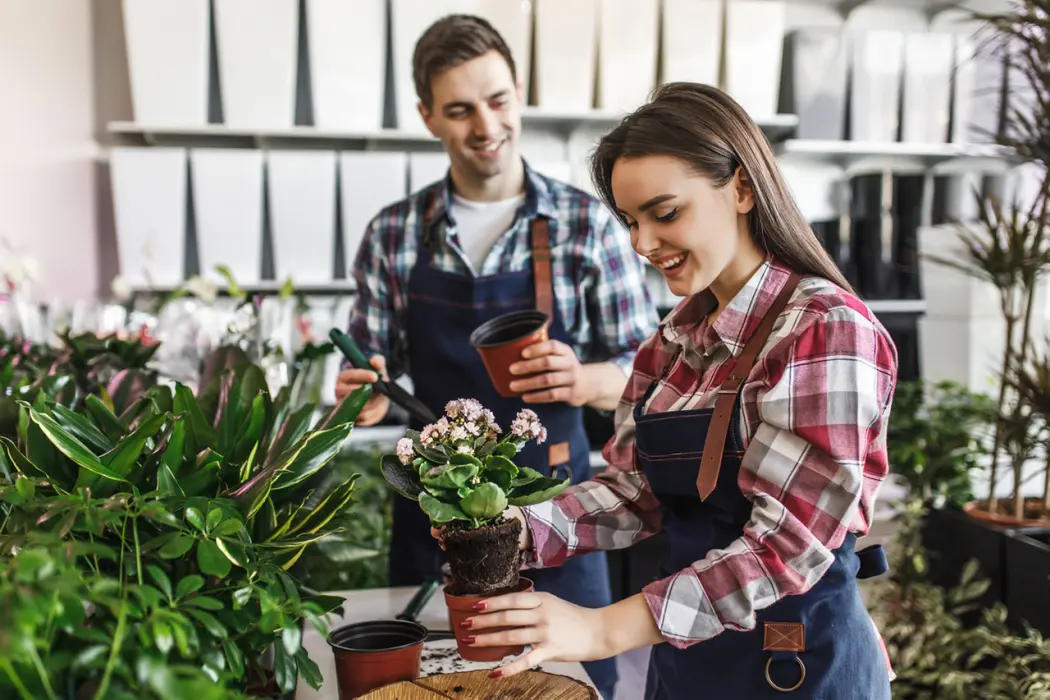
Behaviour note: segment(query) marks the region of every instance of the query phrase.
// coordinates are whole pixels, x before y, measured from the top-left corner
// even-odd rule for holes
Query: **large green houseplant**
[[[349,506],[356,477],[325,481],[322,470],[341,449],[370,390],[366,387],[351,394],[312,426],[313,405],[291,408],[287,390],[271,398],[260,367],[231,355],[211,365],[219,370],[196,396],[183,385],[152,387],[119,416],[104,396],[86,395],[82,413],[68,409],[40,392],[32,402],[20,401],[17,436],[0,438],[0,509],[0,570],[17,580],[28,567],[23,552],[70,564],[80,579],[69,583],[71,591],[87,590],[83,599],[95,603],[79,625],[51,625],[28,636],[21,635],[23,619],[0,620],[0,644],[21,644],[22,652],[0,665],[0,696],[26,698],[199,697],[199,678],[183,671],[192,666],[236,692],[290,691],[299,676],[316,687],[321,675],[300,644],[304,619],[317,624],[340,600],[326,597],[309,598],[288,571],[305,549],[333,532],[332,520]],[[162,693],[153,680],[160,673],[172,683]],[[268,651],[273,663],[263,664]]]

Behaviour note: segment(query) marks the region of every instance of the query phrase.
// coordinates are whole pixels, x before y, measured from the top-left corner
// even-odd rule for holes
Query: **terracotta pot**
[[[499,661],[508,656],[515,656],[524,652],[524,646],[476,647],[466,643],[465,639],[477,633],[462,627],[461,623],[466,619],[479,614],[473,607],[478,602],[485,599],[516,592],[532,592],[534,583],[529,579],[520,577],[517,585],[511,588],[481,595],[458,595],[454,593],[454,585],[446,586],[443,590],[449,613],[450,626],[456,637],[458,652],[464,660],[478,662],[490,662]],[[485,629],[485,633],[501,632],[504,628]]]
[[[1013,499],[998,499],[998,512],[993,513],[984,509],[985,502],[971,502],[964,505],[963,510],[970,517],[992,525],[1011,528],[1024,527],[1045,527],[1050,526],[1050,513],[1045,512],[1042,499],[1032,498],[1024,500],[1024,512],[1026,517],[1020,518],[1013,515]]]
[[[330,632],[328,642],[334,653],[340,700],[350,700],[377,688],[396,682],[414,680],[420,677],[422,648],[428,634],[427,630],[423,625],[407,620],[357,622]]]
[[[509,385],[513,380],[523,378],[527,375],[511,375],[509,371],[510,365],[520,360],[522,350],[530,345],[547,340],[550,319],[544,312],[536,310],[528,310],[503,315],[490,320],[476,328],[470,336],[470,342],[478,351],[494,386],[499,394],[504,397],[513,397],[521,394],[511,391]]]

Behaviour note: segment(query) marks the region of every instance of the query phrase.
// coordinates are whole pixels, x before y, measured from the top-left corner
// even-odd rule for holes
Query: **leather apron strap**
[[[547,219],[538,215],[530,223],[530,240],[534,283],[535,307],[553,320],[554,316],[554,300],[549,227]],[[423,226],[424,230],[423,242],[428,247],[433,239],[431,230],[436,202],[436,198],[432,192],[427,196],[424,206]]]
[[[703,501],[712,493],[717,483],[725,444],[738,395],[741,389],[771,333],[775,322],[786,306],[801,279],[798,273],[792,272],[789,278],[731,368],[729,376],[724,380],[719,389],[707,434],[696,484],[699,497]]]

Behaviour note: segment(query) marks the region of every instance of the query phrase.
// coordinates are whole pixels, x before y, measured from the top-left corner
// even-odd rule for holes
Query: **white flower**
[[[473,421],[471,421],[464,424],[464,428],[470,435],[475,436],[479,436],[481,432],[481,429],[477,423]]]
[[[186,291],[207,304],[213,303],[217,297],[218,291],[217,285],[213,282],[198,275],[195,275],[185,282],[184,287]]]
[[[414,448],[413,439],[406,437],[399,440],[396,447],[396,453],[399,460],[403,465],[408,465],[412,463],[414,456]]]
[[[130,285],[124,277],[120,275],[116,275],[111,282],[110,288],[113,295],[117,300],[123,302],[130,299],[133,291]]]
[[[465,441],[470,439],[470,435],[464,426],[456,426],[451,430],[451,434],[450,436],[453,441]]]
[[[546,428],[540,423],[538,415],[532,410],[527,408],[519,411],[512,423],[511,428],[511,434],[521,440],[535,439],[538,443],[542,443],[546,440],[547,434]]]
[[[462,453],[472,454],[473,452],[472,446],[468,444],[459,444],[456,449],[457,452]]]
[[[428,446],[445,438],[450,431],[451,426],[447,418],[442,417],[435,423],[426,426],[421,432],[420,439],[422,444]]]
[[[461,400],[453,400],[446,403],[445,412],[448,417],[454,419],[460,417],[462,410],[462,404]]]

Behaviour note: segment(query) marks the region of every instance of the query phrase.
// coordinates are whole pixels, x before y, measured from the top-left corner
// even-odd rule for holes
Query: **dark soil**
[[[450,529],[446,532],[443,540],[453,580],[453,590],[459,595],[483,595],[516,586],[519,578],[519,559],[518,544],[522,525],[516,518],[494,525],[472,530]]]

